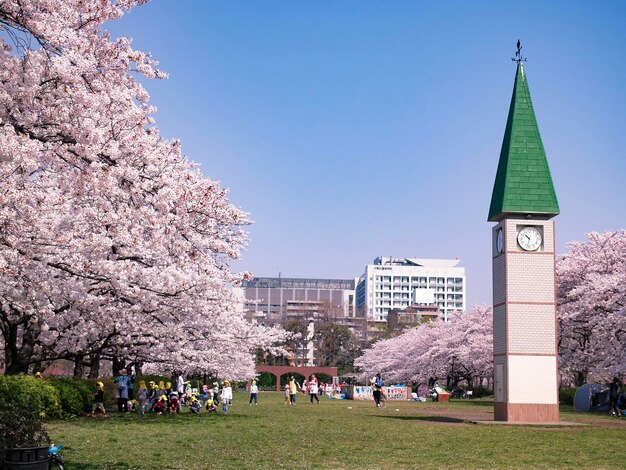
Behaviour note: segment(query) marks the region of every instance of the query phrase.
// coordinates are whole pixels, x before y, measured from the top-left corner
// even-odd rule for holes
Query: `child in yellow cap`
[[[95,417],[98,410],[100,410],[102,417],[107,417],[105,408],[104,407],[104,386],[103,382],[97,382],[98,387],[96,392],[94,396],[94,402],[90,416]]]

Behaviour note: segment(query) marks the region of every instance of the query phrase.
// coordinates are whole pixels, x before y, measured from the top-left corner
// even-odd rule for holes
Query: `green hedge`
[[[42,418],[64,418],[82,415],[90,411],[97,388],[96,381],[90,380],[78,380],[71,378],[58,376],[41,379],[26,375],[20,375],[10,376],[0,375],[0,402],[31,405]],[[112,379],[103,379],[102,381],[105,385],[105,395],[106,403],[110,408],[115,402],[115,387]]]
[[[63,416],[59,390],[54,385],[50,384],[47,380],[37,379],[32,376],[19,375],[13,376],[0,375],[0,402],[30,405],[36,410],[40,417],[49,418],[59,418]]]
[[[472,398],[481,398],[494,395],[493,394],[493,390],[480,386],[476,387],[468,387],[467,390],[471,390],[473,391]]]
[[[60,403],[64,416],[74,416],[81,415],[90,410],[93,403],[93,399],[97,389],[96,381],[78,380],[67,377],[51,377],[43,380],[45,383],[50,385],[57,389]]]
[[[577,388],[573,387],[569,388],[565,387],[559,390],[559,400],[560,404],[569,405],[573,405],[574,397],[577,390]]]
[[[29,405],[33,407],[40,417],[55,419],[81,415],[90,412],[97,389],[97,382],[101,381],[104,385],[105,405],[107,412],[116,410],[117,406],[115,396],[116,388],[113,378],[93,380],[79,380],[68,377],[55,376],[42,379],[38,379],[33,376],[23,375],[8,376],[0,375],[0,403],[12,403]],[[138,376],[134,384],[135,391],[139,388],[140,381],[144,380],[147,386],[151,380],[158,384],[162,379],[165,383],[169,381],[166,377],[154,375]]]
[[[259,388],[263,389],[267,389],[274,390],[276,387],[276,377],[268,372],[261,372],[258,376],[257,380],[257,384]]]

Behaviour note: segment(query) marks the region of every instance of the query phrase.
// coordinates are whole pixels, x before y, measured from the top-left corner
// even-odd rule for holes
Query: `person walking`
[[[293,375],[290,375],[289,381],[290,397],[290,404],[295,406],[296,402],[296,397],[298,386],[298,384],[295,379]]]
[[[97,382],[98,388],[94,398],[94,402],[90,416],[95,417],[98,410],[100,410],[102,417],[107,417],[106,411],[104,407],[104,386],[103,382]]]
[[[615,377],[609,387],[609,391],[610,407],[611,416],[621,417],[621,411],[618,405],[618,397],[619,399],[621,385],[619,379]]]
[[[376,406],[379,407],[381,406],[381,393],[383,385],[382,379],[380,373],[377,373],[374,379],[373,388],[373,396]]]
[[[312,405],[314,398],[316,401],[318,405],[320,402],[318,396],[318,383],[315,381],[310,381],[309,383],[309,387],[308,389],[310,398],[310,402]]]

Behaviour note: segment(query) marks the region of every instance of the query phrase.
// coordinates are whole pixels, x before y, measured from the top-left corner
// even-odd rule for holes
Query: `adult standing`
[[[290,402],[291,406],[296,404],[296,397],[298,385],[293,375],[290,375],[289,380]]]
[[[177,377],[176,390],[181,398],[185,391],[185,387],[186,383],[182,374],[181,372]]]
[[[116,390],[116,396],[118,408],[118,412],[127,412],[128,392],[128,378],[126,369],[121,369],[118,376],[115,378]]]
[[[374,379],[373,388],[373,396],[376,406],[379,407],[381,406],[381,393],[383,385],[382,379],[380,373],[377,373]]]
[[[127,376],[127,388],[128,400],[130,401],[134,400],[134,382],[136,377],[135,370],[134,366],[131,366],[131,374]]]
[[[618,406],[618,400],[620,392],[621,385],[619,379],[615,377],[609,387],[610,409],[611,415],[614,416],[621,417],[621,411]]]

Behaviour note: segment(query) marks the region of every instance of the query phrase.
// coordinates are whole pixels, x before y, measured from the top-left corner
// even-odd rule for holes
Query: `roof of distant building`
[[[377,257],[374,261],[374,265],[406,266],[416,266],[429,267],[448,268],[455,267],[460,263],[460,259],[437,259],[415,258],[404,258],[382,257]]]
[[[355,286],[355,279],[348,280],[340,279],[323,279],[301,278],[266,277],[258,277],[251,280],[242,282],[242,287],[277,288],[296,288],[321,289],[354,290]]]

